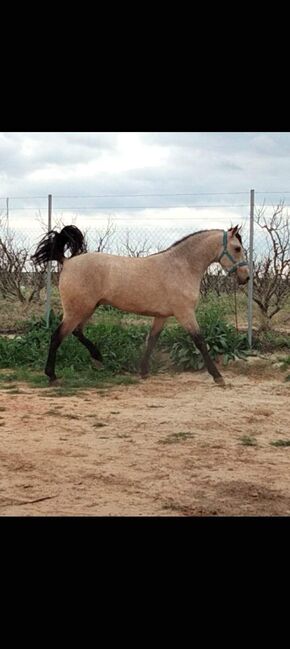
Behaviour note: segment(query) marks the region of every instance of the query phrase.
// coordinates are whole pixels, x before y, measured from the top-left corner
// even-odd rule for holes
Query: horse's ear
[[[230,236],[230,237],[234,237],[238,231],[239,229],[239,225],[235,225],[237,226],[230,228],[228,232]]]

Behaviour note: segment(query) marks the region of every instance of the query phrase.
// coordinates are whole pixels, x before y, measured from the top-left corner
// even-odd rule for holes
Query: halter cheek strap
[[[246,261],[236,262],[230,253],[228,252],[227,247],[227,235],[228,235],[227,231],[224,231],[223,238],[223,250],[219,257],[217,261],[220,262],[223,256],[227,256],[229,260],[233,263],[233,266],[228,270],[228,274],[235,272],[238,268],[243,266],[247,266],[248,264]]]

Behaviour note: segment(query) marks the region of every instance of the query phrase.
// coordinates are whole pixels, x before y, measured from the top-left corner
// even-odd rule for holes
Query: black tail
[[[74,225],[66,226],[59,233],[54,230],[49,231],[38,245],[36,251],[32,256],[31,259],[35,265],[46,265],[48,261],[52,261],[54,260],[60,262],[63,260],[65,251],[70,250],[72,256],[86,252],[86,247],[84,237],[80,230]]]

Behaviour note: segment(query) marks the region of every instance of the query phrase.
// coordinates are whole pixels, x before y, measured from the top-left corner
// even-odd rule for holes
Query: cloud
[[[248,218],[250,188],[260,191],[289,190],[290,133],[172,132],[142,133],[38,133],[0,133],[0,212],[6,209],[6,196],[27,198],[9,200],[11,223],[28,230],[35,227],[35,216],[40,208],[44,216],[47,212],[47,194],[53,193],[53,209],[56,216],[63,213],[67,222],[76,215],[85,225],[90,218],[100,222],[113,213],[118,220],[128,224],[132,230],[141,223],[145,229],[153,228],[156,224],[168,224],[168,230],[176,226],[176,239],[178,228],[189,227],[192,231],[201,227],[226,227],[226,224]],[[266,195],[267,202],[274,202],[284,195]],[[262,202],[264,197],[257,193],[256,199]],[[240,195],[232,192],[245,192]]]
[[[50,182],[49,171],[51,167],[59,170],[59,179],[63,177],[63,170],[81,164],[89,164],[92,160],[96,160],[109,151],[112,156],[118,145],[118,134],[46,133],[0,133],[0,173],[2,177],[8,184],[16,179],[30,183],[30,175],[47,171],[47,181]]]

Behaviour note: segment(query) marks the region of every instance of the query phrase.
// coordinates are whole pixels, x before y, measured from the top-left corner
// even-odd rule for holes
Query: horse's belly
[[[106,291],[103,302],[125,311],[137,313],[143,315],[158,315],[166,317],[173,313],[165,293],[161,291],[157,292],[153,287],[145,286],[143,282],[140,287],[128,285],[126,286],[119,286],[118,290],[112,288]]]

